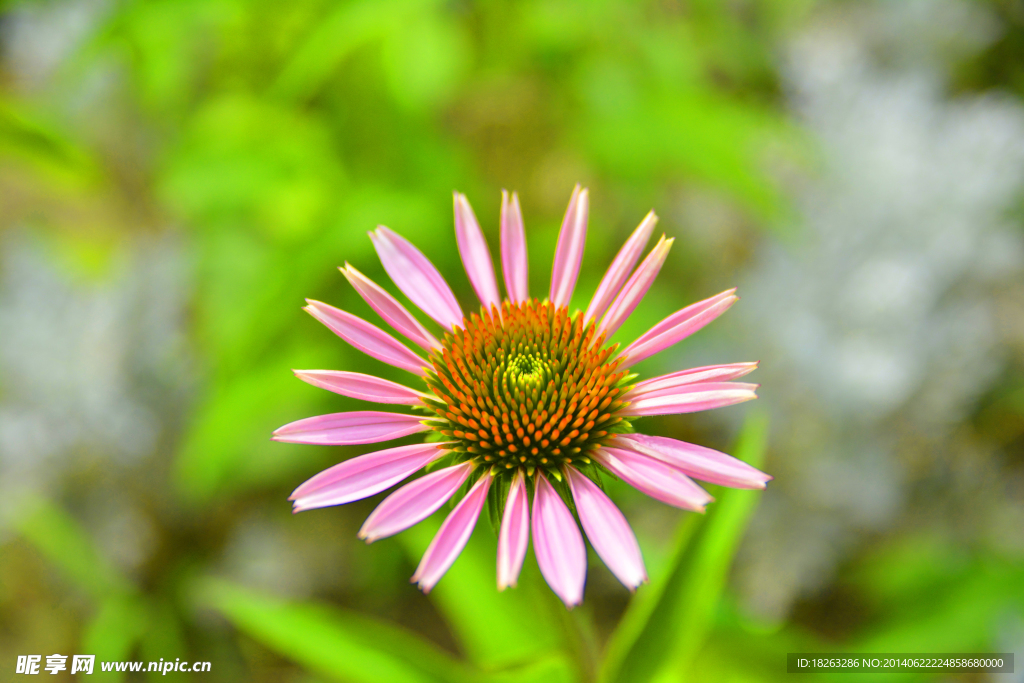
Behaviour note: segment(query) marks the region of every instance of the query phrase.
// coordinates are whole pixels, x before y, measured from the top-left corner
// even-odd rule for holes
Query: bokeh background
[[[212,661],[208,681],[771,681],[785,679],[786,652],[1017,652],[1017,674],[900,675],[898,680],[1024,680],[1024,8],[1013,0],[537,2],[253,0],[57,0],[0,3],[0,670],[13,672],[17,654],[92,653],[103,659]],[[393,369],[359,355],[299,309],[307,296],[374,318],[335,268],[347,261],[390,288],[365,232],[382,222],[416,242],[446,276],[464,305],[474,300],[455,247],[450,192],[466,192],[496,253],[500,189],[519,191],[527,225],[532,292],[546,292],[560,216],[577,181],[591,190],[590,230],[575,305],[584,304],[619,245],[652,206],[675,244],[661,276],[618,338],[627,339],[687,303],[739,285],[742,301],[714,325],[638,368],[648,374],[708,363],[760,360],[761,400],[705,414],[650,419],[649,429],[762,461],[775,480],[764,493],[721,491],[705,517],[667,508],[613,481],[609,488],[637,530],[653,579],[633,599],[592,556],[585,605],[568,614],[544,586],[531,556],[519,590],[494,593],[494,534],[482,522],[464,556],[429,597],[407,582],[439,519],[368,547],[354,533],[377,499],[293,516],[286,498],[295,486],[328,465],[366,450],[272,444],[270,431],[301,416],[355,409],[356,402],[302,384],[290,368],[362,369],[399,380]]]

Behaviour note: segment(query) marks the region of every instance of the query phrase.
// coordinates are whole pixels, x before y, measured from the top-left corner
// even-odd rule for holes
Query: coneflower
[[[464,548],[486,503],[498,527],[497,588],[515,587],[532,533],[535,554],[544,579],[569,608],[582,601],[586,572],[586,547],[569,502],[597,554],[630,591],[648,579],[640,549],[627,520],[599,486],[601,473],[614,475],[655,499],[680,508],[702,512],[712,498],[690,478],[738,488],[763,488],[771,477],[724,453],[672,439],[635,433],[633,422],[639,417],[707,410],[756,398],[754,385],[731,381],[756,369],[756,362],[693,368],[639,382],[628,367],[688,337],[720,315],[738,299],[732,289],[674,312],[622,350],[608,340],[638,305],[664,263],[673,240],[662,238],[634,271],[658,219],[651,211],[615,257],[585,312],[568,310],[582,260],[588,215],[588,192],[575,187],[556,247],[550,292],[544,301],[529,297],[525,234],[517,194],[502,193],[501,256],[507,298],[500,298],[488,246],[465,195],[454,195],[455,227],[460,255],[482,306],[467,316],[437,269],[409,242],[383,225],[369,235],[384,267],[397,287],[444,330],[436,336],[389,293],[348,264],[340,270],[370,306],[396,331],[424,350],[425,359],[381,329],[345,311],[311,299],[305,309],[348,343],[371,356],[419,376],[417,389],[357,372],[315,370],[295,371],[303,381],[340,394],[372,402],[412,406],[414,414],[371,411],[340,413],[303,419],[276,430],[274,440],[327,446],[378,443],[420,432],[428,433],[427,442],[387,449],[349,459],[312,477],[291,494],[295,512],[352,502],[382,492],[425,468],[429,472],[392,492],[367,518],[358,535],[369,542],[395,534],[429,517],[462,489],[466,492],[445,519],[411,579],[426,593],[438,582]]]

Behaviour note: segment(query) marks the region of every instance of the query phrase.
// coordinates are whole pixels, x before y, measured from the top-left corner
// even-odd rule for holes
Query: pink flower
[[[354,371],[296,370],[298,378],[332,392],[377,403],[410,406],[412,413],[369,411],[331,414],[299,420],[274,431],[277,441],[330,445],[377,443],[427,431],[429,442],[382,450],[347,460],[312,477],[291,494],[295,511],[344,504],[380,493],[430,465],[431,471],[394,491],[370,514],[358,535],[370,543],[423,521],[465,488],[466,492],[445,519],[412,578],[426,593],[439,581],[464,548],[488,499],[501,514],[497,558],[497,588],[516,586],[532,533],[536,558],[544,579],[569,608],[582,602],[587,567],[585,540],[566,501],[572,501],[591,547],[630,591],[648,580],[641,551],[626,518],[599,486],[601,473],[614,475],[655,499],[680,508],[702,512],[712,499],[693,479],[739,488],[764,488],[771,477],[721,452],[668,438],[635,433],[634,422],[640,417],[707,410],[754,399],[756,385],[732,381],[756,369],[756,362],[686,369],[637,383],[627,367],[684,339],[717,318],[737,300],[734,289],[678,310],[621,350],[607,341],[640,303],[665,261],[673,240],[662,237],[638,267],[637,263],[658,219],[651,211],[621,248],[584,312],[568,310],[583,256],[589,206],[587,190],[575,187],[557,245],[549,295],[543,302],[528,295],[526,240],[517,196],[503,193],[501,216],[501,261],[507,298],[501,299],[488,245],[465,195],[454,195],[455,229],[463,265],[483,306],[466,316],[441,274],[414,245],[382,225],[369,235],[388,275],[403,293],[442,328],[435,335],[390,294],[347,263],[341,272],[391,328],[419,347],[425,358],[373,324],[321,302],[309,301],[306,310],[355,348],[414,375],[417,389]]]

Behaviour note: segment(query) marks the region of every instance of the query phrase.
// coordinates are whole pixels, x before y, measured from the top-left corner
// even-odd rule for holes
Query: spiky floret
[[[614,355],[619,345],[605,345],[605,337],[597,335],[594,320],[585,326],[579,312],[571,316],[567,308],[532,299],[516,304],[505,300],[499,313],[496,307],[469,316],[442,340],[442,348],[430,355],[432,369],[425,378],[436,398],[427,401],[436,416],[427,423],[440,434],[461,460],[473,460],[480,465],[490,465],[494,472],[523,470],[530,477],[538,469],[558,476],[564,465],[590,464],[589,454],[613,433],[631,431],[628,420],[615,414],[625,404],[620,398],[629,388],[631,377]]]

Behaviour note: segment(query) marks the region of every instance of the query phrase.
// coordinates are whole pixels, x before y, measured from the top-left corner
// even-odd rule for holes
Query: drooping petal
[[[489,310],[493,307],[500,307],[500,298],[488,246],[474,213],[465,195],[455,192],[454,197],[455,231],[461,258],[471,283],[485,309]]]
[[[705,506],[714,500],[710,495],[678,470],[657,459],[628,450],[609,447],[602,447],[592,451],[594,458],[614,474],[645,494],[672,506],[693,511],[704,512]]]
[[[419,375],[425,375],[429,363],[421,358],[395,339],[375,326],[356,316],[318,301],[306,299],[308,304],[304,309],[344,340],[361,351],[381,361]]]
[[[739,363],[716,365],[686,369],[640,382],[633,386],[622,398],[628,400],[641,397],[649,393],[700,382],[723,382],[747,375],[758,367],[758,362]]]
[[[577,280],[584,251],[589,207],[588,191],[577,185],[574,190],[563,221],[554,260],[549,299],[557,307],[568,306]]]
[[[620,356],[628,360],[631,365],[659,352],[678,342],[702,328],[727,310],[739,298],[734,295],[735,288],[708,299],[691,305],[669,316],[657,324],[621,352]]]
[[[539,470],[536,475],[536,484],[532,514],[532,530],[536,558],[541,572],[549,586],[570,609],[582,602],[587,567],[585,545],[574,517],[553,487]]]
[[[598,319],[605,311],[610,303],[620,290],[640,256],[659,218],[651,210],[627,240],[616,256],[597,289],[584,316],[583,325],[587,325],[591,319]]]
[[[499,591],[509,587],[515,587],[524,561],[528,546],[530,517],[527,491],[523,476],[520,471],[515,476],[511,485],[504,511],[498,540],[497,559],[497,583]]]
[[[474,467],[473,462],[467,462],[432,472],[398,489],[382,501],[367,518],[358,533],[359,538],[370,542],[396,534],[424,520],[438,509],[459,489]]]
[[[272,439],[279,442],[321,445],[351,445],[373,443],[387,441],[431,429],[423,423],[421,416],[373,411],[356,411],[330,414],[302,419],[285,425],[274,431]]]
[[[510,202],[507,191],[502,190],[501,222],[501,246],[504,281],[509,300],[513,303],[519,303],[529,299],[528,284],[528,261],[524,226],[517,194],[513,191]]]
[[[488,473],[483,475],[447,517],[424,554],[411,580],[418,585],[424,593],[428,593],[444,575],[463,550],[471,535],[487,497],[487,492],[494,478]]]
[[[369,234],[384,268],[398,288],[422,310],[444,327],[450,329],[462,323],[463,315],[460,307],[450,288],[430,261],[410,242],[384,226],[378,226],[377,230]]]
[[[613,443],[617,446],[656,458],[699,480],[730,487],[748,489],[765,489],[766,485],[773,477],[764,473],[736,458],[712,449],[665,437],[651,436],[633,433],[621,435],[614,439]]]
[[[346,262],[340,270],[349,282],[369,305],[394,329],[418,345],[427,350],[440,349],[442,344],[399,302],[389,293]]]
[[[611,305],[598,327],[598,334],[604,333],[607,339],[621,326],[639,303],[660,271],[674,240],[662,237],[657,244],[633,274]]]
[[[649,392],[633,400],[617,413],[622,416],[642,416],[676,414],[704,411],[736,404],[757,398],[755,391],[759,385],[746,383],[716,382],[707,382],[673,387]]]
[[[292,370],[297,377],[314,386],[346,396],[362,400],[388,404],[413,405],[422,405],[424,394],[415,390],[385,379],[357,372],[322,370]]]
[[[631,591],[647,580],[647,575],[639,545],[634,534],[622,513],[601,489],[595,483],[572,467],[566,468],[569,483],[581,523],[594,549],[616,577]]]
[[[447,452],[433,443],[422,443],[388,449],[352,458],[319,473],[302,484],[288,498],[294,502],[294,512],[348,503],[374,495],[398,483]]]

